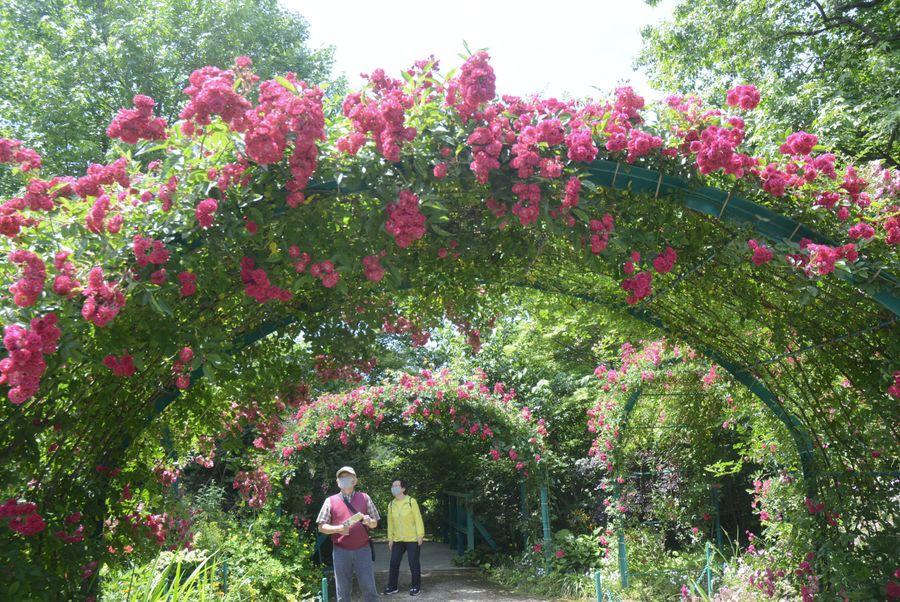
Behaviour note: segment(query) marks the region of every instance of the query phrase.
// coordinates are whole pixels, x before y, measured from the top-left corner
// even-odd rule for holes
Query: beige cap
[[[336,476],[339,477],[343,473],[348,473],[354,476],[355,477],[357,476],[353,468],[349,466],[344,466],[337,471]]]

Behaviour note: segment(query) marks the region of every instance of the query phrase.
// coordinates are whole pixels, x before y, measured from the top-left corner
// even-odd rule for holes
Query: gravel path
[[[443,602],[465,602],[474,601],[509,602],[545,602],[548,598],[536,598],[513,593],[489,581],[474,568],[456,567],[453,561],[457,554],[449,546],[433,542],[426,542],[421,551],[422,577],[422,592],[415,598],[409,596],[410,575],[406,556],[402,561],[399,574],[399,593],[389,596],[380,596],[384,602],[409,600]],[[376,542],[375,578],[378,591],[382,592],[387,584],[390,553],[385,542]],[[360,600],[360,591],[354,579],[353,601]],[[335,600],[333,576],[329,580],[331,600]]]
[[[410,597],[408,593],[408,582],[405,583],[401,575],[401,589],[399,593],[391,596],[382,596],[382,600],[401,600],[436,601],[456,602],[489,600],[493,602],[543,602],[544,599],[530,597],[514,594],[486,580],[475,570],[460,570],[456,571],[443,570],[439,571],[422,571],[422,592],[415,598]],[[387,580],[387,574],[376,573],[376,583],[382,592]]]

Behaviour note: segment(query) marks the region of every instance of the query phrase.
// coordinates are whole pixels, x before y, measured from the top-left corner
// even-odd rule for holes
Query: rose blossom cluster
[[[190,386],[191,380],[190,371],[191,373],[191,363],[194,357],[193,350],[189,347],[184,347],[179,352],[178,356],[173,363],[172,372],[176,377],[176,387],[179,389],[186,389]]]
[[[13,163],[18,164],[19,169],[24,173],[41,168],[41,157],[37,152],[29,148],[22,147],[22,142],[16,139],[0,138],[0,164]]]
[[[125,353],[118,357],[112,354],[107,355],[103,361],[103,365],[113,372],[116,377],[130,377],[136,372],[136,368],[134,364],[134,359],[129,353]]]
[[[134,109],[120,109],[106,130],[107,136],[113,139],[119,139],[128,144],[135,144],[140,140],[162,140],[166,138],[166,124],[164,119],[153,115],[153,110],[155,103],[153,99],[147,96],[138,94],[133,97]]]
[[[677,253],[671,246],[667,246],[664,252],[658,255],[653,259],[652,264],[656,272],[661,274],[670,272],[677,261]]]
[[[512,143],[515,139],[515,134],[509,127],[508,118],[500,117],[490,122],[485,126],[478,127],[467,137],[467,144],[471,147],[472,158],[470,162],[470,170],[474,173],[476,181],[482,184],[487,183],[490,172],[500,168],[499,158],[505,144]]]
[[[379,282],[384,278],[385,272],[384,268],[380,265],[380,259],[384,256],[384,252],[377,255],[368,255],[363,258],[364,274],[367,279],[372,282]]]
[[[242,497],[249,506],[257,509],[262,508],[266,501],[267,497],[271,491],[271,486],[268,476],[264,470],[260,468],[250,471],[238,471],[233,482],[233,488],[239,491]]]
[[[245,113],[252,108],[251,103],[234,90],[234,71],[208,66],[194,71],[189,78],[189,86],[183,91],[191,98],[179,115],[182,120],[181,129],[184,134],[193,135],[197,125],[210,125],[212,115],[218,115],[234,131],[242,132],[246,130],[246,120]]]
[[[310,265],[310,275],[320,280],[325,288],[332,288],[337,285],[340,279],[340,273],[336,271],[333,261],[325,260],[319,263],[314,263]]]
[[[590,229],[591,233],[590,246],[591,251],[594,255],[598,255],[606,249],[608,244],[608,239],[614,228],[614,219],[610,214],[605,213],[600,221],[595,219],[590,220]]]
[[[615,100],[605,125],[604,130],[608,137],[605,147],[608,152],[616,152],[627,151],[626,162],[632,164],[637,158],[648,155],[653,149],[662,147],[662,139],[658,137],[634,128],[643,121],[639,114],[640,110],[644,108],[644,98],[636,94],[630,86],[626,86],[615,89]]]
[[[633,276],[624,280],[619,286],[629,294],[626,300],[627,304],[632,305],[649,296],[652,292],[651,283],[652,285],[652,273],[646,272],[639,272]]]
[[[33,252],[21,249],[16,249],[9,254],[9,261],[14,264],[24,264],[22,277],[10,287],[14,302],[18,307],[29,307],[35,304],[43,291],[46,280],[46,269],[42,260]]]
[[[295,207],[304,201],[303,192],[317,166],[318,151],[316,141],[325,139],[325,125],[322,105],[323,91],[316,87],[310,87],[304,82],[298,81],[293,73],[288,73],[284,79],[294,90],[289,90],[281,81],[271,80],[262,83],[259,88],[259,105],[252,111],[248,111],[246,116],[248,125],[245,137],[247,155],[254,161],[260,164],[276,163],[282,159],[289,144],[293,141],[293,148],[288,161],[291,178],[285,185],[289,193],[287,200],[288,206]]]
[[[468,58],[461,67],[459,75],[447,85],[446,99],[446,105],[455,107],[465,122],[474,115],[481,105],[494,99],[496,93],[496,77],[492,67],[488,62],[490,58],[487,52],[480,51]]]
[[[56,325],[59,319],[52,313],[40,318],[35,318],[31,321],[29,330],[14,324],[5,327],[3,341],[8,355],[0,361],[0,384],[11,386],[7,396],[13,404],[20,405],[37,393],[40,386],[40,380],[47,366],[43,356],[55,353],[62,332]]]
[[[49,181],[34,178],[27,183],[24,195],[20,197],[14,197],[0,205],[0,234],[12,238],[16,237],[23,227],[29,227],[39,223],[39,219],[32,217],[26,217],[20,213],[26,209],[33,211],[52,211],[55,207],[54,199],[71,193],[71,187],[66,183],[72,180],[71,178],[54,178]],[[57,185],[59,188],[51,192]]]
[[[513,206],[511,210],[512,214],[517,216],[522,226],[527,226],[536,222],[540,216],[540,212],[541,190],[539,185],[535,183],[516,182],[512,187],[512,192],[519,200]]]
[[[398,248],[407,248],[415,241],[421,239],[426,233],[426,220],[419,208],[419,196],[408,190],[402,190],[399,194],[398,201],[387,206],[388,218],[385,227],[386,231],[394,238]]]
[[[774,256],[773,251],[768,247],[762,244],[760,244],[754,239],[747,240],[747,245],[753,252],[751,261],[757,266],[760,266],[772,260]]]
[[[578,206],[581,187],[581,181],[577,176],[573,176],[567,181],[564,196],[562,203],[563,209],[570,209]]]
[[[154,468],[153,471],[156,475],[160,484],[165,487],[169,487],[174,484],[181,475],[181,470],[177,467],[170,468],[158,463]]]
[[[757,107],[761,99],[761,95],[754,85],[738,85],[733,88],[728,90],[726,94],[726,101],[729,106],[735,107],[739,107],[744,110],[750,110]]]
[[[125,305],[125,297],[117,286],[106,281],[101,267],[96,266],[89,272],[87,288],[83,292],[86,299],[82,309],[82,316],[99,328],[107,326],[118,314]]]
[[[116,183],[123,188],[127,188],[132,184],[127,173],[128,159],[122,156],[109,165],[95,164],[90,164],[85,175],[77,179],[73,185],[74,192],[79,197],[85,200],[89,197],[99,197],[104,195],[104,186],[111,186]]]
[[[806,251],[807,256],[792,256],[805,271],[809,275],[825,275],[834,271],[836,262],[843,260],[852,263],[858,260],[858,252],[855,244],[851,243],[837,247],[821,244],[816,244],[804,238],[800,244],[800,248]]]
[[[179,293],[180,291],[181,296],[186,297],[191,296],[196,293],[197,289],[196,282],[197,277],[195,273],[187,272],[185,271],[178,274],[178,278],[180,286]]]
[[[252,258],[244,257],[241,261],[241,279],[244,286],[244,293],[255,300],[259,303],[263,304],[271,300],[276,300],[286,302],[291,300],[293,296],[291,292],[287,290],[279,288],[270,282],[267,273],[261,268],[255,268],[255,263]]]
[[[415,97],[404,92],[400,81],[387,77],[381,68],[369,75],[363,75],[368,79],[372,93],[371,98],[357,92],[349,94],[345,99],[342,105],[343,114],[350,119],[354,132],[337,140],[337,150],[353,155],[357,153],[369,136],[374,141],[376,151],[389,161],[396,162],[400,160],[400,152],[403,144],[414,139],[417,133],[416,128],[405,126],[405,111],[413,107],[416,101]]]
[[[75,264],[67,260],[71,252],[63,250],[56,253],[54,259],[54,266],[58,274],[54,279],[52,289],[55,294],[66,296],[70,298],[75,294],[75,290],[81,286],[76,278],[75,271]]]
[[[383,332],[390,334],[410,334],[411,342],[414,347],[420,347],[426,345],[430,338],[430,332],[422,329],[419,325],[401,315],[393,319],[386,318],[383,323]]]
[[[162,241],[144,237],[140,235],[135,235],[133,239],[132,250],[139,267],[144,267],[148,265],[160,265],[165,263],[169,260],[170,256],[169,252]]]
[[[521,130],[511,148],[512,159],[510,166],[517,170],[517,174],[520,179],[526,179],[532,176],[537,170],[542,177],[551,179],[560,177],[562,173],[562,166],[558,157],[548,158],[541,158],[541,143],[550,148],[560,145],[565,141],[565,134],[559,119],[543,119],[537,123],[525,125]]]
[[[46,525],[40,514],[38,514],[36,504],[29,502],[20,502],[14,499],[9,499],[0,506],[0,518],[6,518],[10,519],[7,524],[10,529],[26,537],[39,533],[45,529]]]
[[[211,227],[214,221],[214,215],[218,208],[218,200],[211,198],[206,198],[198,203],[195,209],[195,218],[199,226],[204,229]]]

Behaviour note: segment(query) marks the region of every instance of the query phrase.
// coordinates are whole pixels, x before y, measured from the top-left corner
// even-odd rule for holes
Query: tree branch
[[[863,0],[855,2],[850,2],[843,4],[834,5],[834,10],[841,12],[844,12],[855,9],[859,9],[872,8],[884,3],[884,0]]]

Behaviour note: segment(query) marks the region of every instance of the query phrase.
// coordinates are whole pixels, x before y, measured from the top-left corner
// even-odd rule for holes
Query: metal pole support
[[[543,539],[543,547],[545,558],[549,558],[551,541],[551,537],[549,513],[548,490],[547,485],[542,485],[540,488],[541,512],[542,517]]]
[[[471,500],[467,500],[465,504],[466,514],[466,525],[467,549],[470,551],[474,550],[475,544],[475,534],[474,517],[473,504]]]
[[[711,563],[711,544],[708,542],[706,542],[705,550],[706,552],[706,570],[707,592],[708,597],[711,599],[712,593],[712,586]]]
[[[523,480],[520,484],[520,510],[522,522],[523,525],[527,525],[527,520],[528,516],[527,509],[527,496],[526,485]],[[529,530],[526,526],[522,533],[524,542],[524,547],[527,548],[528,544]]]
[[[628,588],[629,584],[629,577],[627,559],[627,551],[625,539],[623,530],[618,532],[618,557],[620,577],[621,586],[624,588]]]
[[[720,503],[720,488],[715,486],[711,487],[713,499],[715,515],[715,521],[716,541],[717,547],[720,553],[723,551],[723,545],[724,547],[721,522]]]
[[[227,560],[223,561],[222,570],[223,576],[222,574],[223,584],[223,593],[227,594],[228,590],[228,585],[227,581],[228,575],[228,569]]]

